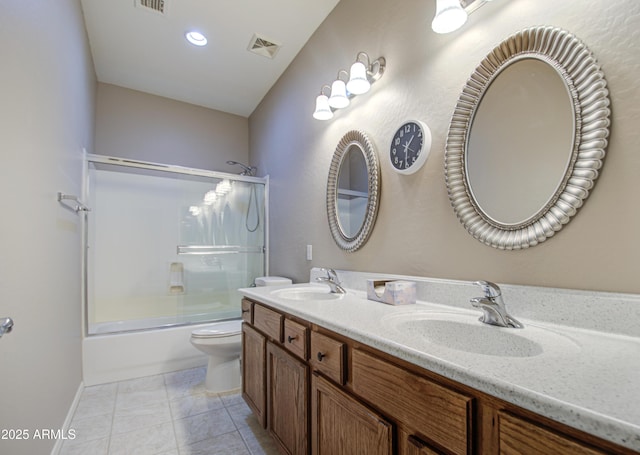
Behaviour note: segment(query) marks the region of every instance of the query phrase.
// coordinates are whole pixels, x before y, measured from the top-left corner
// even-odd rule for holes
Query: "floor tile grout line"
[[[178,442],[178,438],[176,428],[176,419],[174,416],[173,411],[171,405],[171,400],[168,395],[169,395],[168,389],[167,378],[167,374],[163,374],[163,380],[165,387],[165,391],[167,395],[169,410],[174,437],[176,445],[176,450],[179,455],[181,455],[182,451]]]
[[[107,447],[106,454],[109,455],[111,451],[111,446],[115,419],[116,409],[116,405],[118,397],[119,391],[119,382],[117,382],[115,386],[115,392],[113,395],[112,413],[111,418],[111,425],[107,442]]]

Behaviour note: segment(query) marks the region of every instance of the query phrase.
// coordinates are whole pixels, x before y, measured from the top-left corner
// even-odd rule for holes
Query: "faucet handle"
[[[500,287],[496,284],[492,282],[481,280],[473,282],[473,284],[481,287],[486,297],[491,298],[497,297],[501,296],[501,291]]]
[[[326,272],[327,274],[327,278],[332,281],[338,284],[340,283],[338,279],[337,273],[334,269],[330,268],[322,268],[319,270]]]

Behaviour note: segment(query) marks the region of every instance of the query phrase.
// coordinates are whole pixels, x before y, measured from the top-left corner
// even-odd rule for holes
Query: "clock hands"
[[[414,150],[409,148],[409,146],[412,142],[415,136],[416,135],[412,135],[410,139],[403,145],[405,154],[405,166],[408,166],[408,151],[411,150],[411,152],[415,153],[415,151]]]

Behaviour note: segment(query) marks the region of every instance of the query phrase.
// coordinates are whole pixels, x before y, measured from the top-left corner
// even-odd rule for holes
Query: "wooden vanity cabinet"
[[[283,453],[290,454],[308,454],[308,386],[309,382],[308,371],[308,366],[274,343],[268,342],[267,347],[267,428],[280,447]]]
[[[311,334],[310,364],[312,368],[322,373],[337,383],[343,385],[345,381],[346,371],[346,344],[313,330]]]
[[[266,365],[265,361],[266,349],[266,337],[261,334],[246,323],[243,323],[242,328],[242,395],[245,401],[253,411],[262,427],[266,427]]]
[[[254,303],[247,299],[242,299],[241,304],[241,313],[243,322],[248,322],[246,323],[252,324],[253,322],[253,307]]]
[[[409,435],[400,439],[400,441],[404,441],[405,445],[400,447],[399,452],[405,455],[442,455],[442,453],[434,449],[427,443],[422,440],[418,437],[414,435]]]
[[[539,454],[586,455],[604,455],[609,452],[601,451],[537,424],[505,411],[498,412],[499,420],[499,446],[501,455],[526,455],[534,453]]]
[[[365,406],[318,374],[313,373],[311,390],[312,396],[311,404],[312,422],[312,455],[350,455],[355,454],[378,455],[393,455],[393,426],[375,411]]]
[[[253,324],[243,323],[243,397],[253,411],[263,427],[269,431],[282,453],[290,455],[307,455],[309,451],[309,367],[305,361],[308,351],[308,328],[271,309],[257,303],[253,303]]]
[[[461,455],[471,453],[473,398],[445,387],[423,376],[395,365],[360,349],[352,349],[351,354],[351,389],[354,394],[371,403],[404,427],[412,430],[431,441],[433,453],[437,453],[434,447],[441,447],[452,454]],[[422,440],[421,445],[416,444],[417,436],[413,436],[412,443],[406,446],[427,447],[427,442]]]
[[[638,453],[561,424],[451,380],[300,319],[247,299],[246,307],[251,309],[252,323],[246,318],[243,327],[243,396],[260,421],[269,430],[283,454],[308,455],[379,455],[639,455]]]

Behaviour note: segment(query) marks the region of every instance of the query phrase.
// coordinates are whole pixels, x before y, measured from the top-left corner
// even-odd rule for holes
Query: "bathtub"
[[[141,321],[131,321],[109,322],[95,328],[96,333],[113,332],[116,328],[118,333],[98,334],[84,337],[82,345],[83,367],[83,378],[84,386],[88,386],[164,373],[207,365],[208,357],[190,344],[191,331],[211,323],[180,325],[166,325],[159,327],[155,317],[153,321],[144,321],[156,328],[147,330],[140,329]]]

